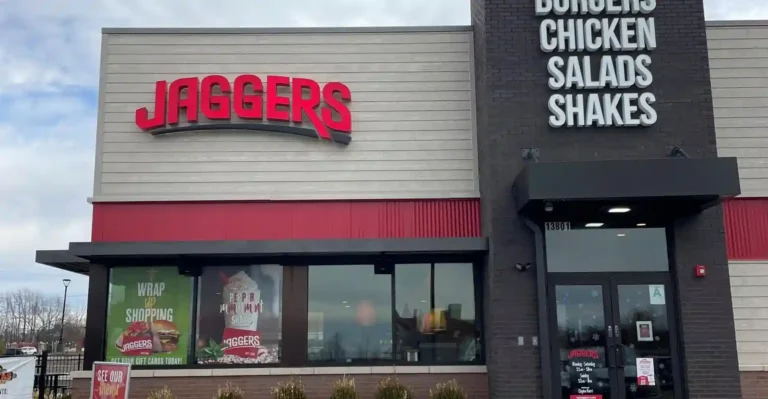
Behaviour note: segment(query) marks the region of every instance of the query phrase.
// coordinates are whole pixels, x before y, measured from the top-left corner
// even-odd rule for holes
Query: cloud
[[[755,20],[768,19],[768,3],[764,0],[705,0],[705,6],[706,18],[709,20]]]
[[[91,190],[93,171],[93,139],[95,128],[92,105],[77,96],[60,95],[44,100],[35,96],[0,96],[0,103],[9,104],[0,117],[0,204],[0,291],[28,288],[47,291],[49,287],[57,293],[61,292],[61,278],[72,278],[71,292],[74,298],[84,299],[87,289],[87,279],[33,263],[36,250],[66,248],[69,241],[88,241],[90,234],[90,206],[86,202],[87,193]],[[37,117],[47,111],[49,116]]]
[[[64,1],[36,0],[0,0],[0,34],[0,92],[38,89],[61,90],[80,87],[95,87],[98,74],[101,27],[282,27],[460,25],[469,24],[470,0],[337,0],[331,1],[293,0],[288,7],[284,3],[241,0],[222,1],[148,0],[82,0]],[[705,0],[708,19],[749,19],[768,18],[768,5],[762,0]]]
[[[0,0],[0,121],[0,291],[24,287],[60,292],[60,278],[70,275],[34,263],[34,250],[64,248],[69,241],[89,240],[91,208],[85,201],[92,191],[97,84],[102,27],[305,27],[352,26],[469,25],[469,0],[294,0],[289,3],[246,0],[211,1],[169,0],[83,0],[61,1],[39,0]],[[706,0],[707,19],[751,19],[768,18],[768,7],[763,0]],[[76,278],[70,291],[83,297],[87,289],[86,278]]]
[[[469,0],[338,0],[332,1],[294,0],[289,7],[280,2],[264,2],[243,0],[216,2],[211,1],[155,0],[79,0],[55,2],[48,0],[0,0],[3,12],[0,16],[0,92],[14,90],[29,90],[38,85],[58,90],[82,86],[95,87],[97,83],[101,33],[101,27],[266,27],[353,26],[449,25],[469,23]]]

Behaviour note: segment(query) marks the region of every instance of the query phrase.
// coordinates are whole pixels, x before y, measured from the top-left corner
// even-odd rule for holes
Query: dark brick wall
[[[669,146],[680,146],[692,157],[716,157],[716,149],[706,37],[702,0],[677,0],[659,1],[655,12],[658,48],[651,53],[654,84],[646,90],[657,95],[658,122],[650,128],[602,128],[554,129],[549,126],[547,102],[552,92],[548,86],[547,60],[552,54],[544,54],[539,47],[538,27],[542,19],[535,16],[534,0],[472,0],[472,21],[475,31],[475,83],[477,95],[478,144],[483,232],[490,237],[490,250],[487,261],[486,300],[486,340],[491,398],[529,398],[542,397],[538,350],[530,344],[530,337],[538,334],[536,303],[535,273],[517,273],[513,264],[534,261],[533,237],[515,212],[511,191],[513,181],[523,164],[521,148],[539,148],[541,161],[568,161],[653,158],[664,157]],[[676,272],[681,308],[682,335],[690,398],[741,398],[721,209],[717,207],[691,219],[679,221],[675,226]],[[693,279],[692,268],[698,263],[708,265],[710,272],[706,279]],[[517,346],[517,336],[525,336],[525,346]]]
[[[768,398],[768,372],[741,372],[741,383],[743,395],[743,399],[763,399]]]
[[[677,221],[675,228],[675,239],[677,268],[677,281],[681,314],[682,338],[686,360],[688,387],[692,398],[741,398],[734,322],[729,280],[729,273],[725,248],[725,236],[721,206],[707,211],[695,219]],[[707,278],[694,278],[693,267],[698,264],[707,265]]]
[[[488,22],[488,18],[495,18],[494,13],[500,11],[496,0],[472,0],[471,11],[474,28],[475,72],[475,93],[477,106],[479,167],[481,174],[481,213],[483,234],[489,237],[491,250],[488,255],[486,272],[484,309],[486,323],[485,332],[486,360],[489,370],[489,386],[494,398],[530,398],[541,397],[540,358],[538,348],[531,346],[531,337],[537,335],[537,323],[535,273],[519,273],[513,268],[516,262],[534,262],[534,247],[533,238],[519,220],[513,206],[509,203],[512,172],[519,167],[519,147],[507,145],[508,136],[500,130],[494,131],[493,138],[488,132],[489,124],[499,125],[506,122],[496,120],[499,116],[491,106],[498,101],[495,82],[499,79],[499,68],[491,67],[488,57],[495,57],[505,44],[497,26]],[[515,18],[511,13],[511,7],[501,4],[507,8],[503,18]],[[525,345],[519,347],[517,340],[522,335]],[[499,187],[490,182],[499,182]]]
[[[135,378],[131,380],[130,399],[146,399],[151,391],[161,389],[166,386],[180,399],[211,399],[215,394],[219,386],[223,386],[229,381],[243,390],[247,399],[270,399],[270,389],[282,381],[288,380],[290,377],[270,376],[240,376],[236,377],[173,377]],[[487,378],[485,374],[410,374],[397,376],[401,382],[411,387],[416,399],[429,399],[429,390],[437,383],[455,379],[467,392],[467,397],[473,399],[488,399]],[[327,375],[313,375],[311,376],[302,376],[301,380],[305,386],[309,399],[329,399],[332,385],[341,376]],[[354,380],[361,399],[373,399],[375,387],[384,376],[380,375],[350,375]],[[90,379],[75,379],[73,383],[73,399],[88,399]]]

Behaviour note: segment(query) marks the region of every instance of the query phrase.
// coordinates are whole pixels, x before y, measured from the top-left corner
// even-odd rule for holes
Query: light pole
[[[62,281],[65,289],[62,312],[60,331],[59,344],[59,350],[62,351],[64,350],[63,339],[64,328],[65,316],[66,302],[67,296],[68,286],[71,281],[70,279],[63,279]]]

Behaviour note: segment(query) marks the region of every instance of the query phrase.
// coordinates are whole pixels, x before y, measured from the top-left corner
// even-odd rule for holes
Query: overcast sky
[[[86,201],[92,190],[97,84],[101,27],[203,27],[278,27],[460,25],[469,24],[469,0],[298,0],[269,2],[262,0],[100,0],[0,0],[0,164],[0,292],[25,287],[52,293],[62,292],[61,278],[73,278],[70,292],[74,300],[84,301],[88,280],[33,263],[35,249],[65,249],[69,241],[88,241],[90,232],[90,206]],[[706,0],[707,19],[768,19],[768,0]]]

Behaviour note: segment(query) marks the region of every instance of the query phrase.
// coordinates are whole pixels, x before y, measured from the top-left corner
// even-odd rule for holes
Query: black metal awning
[[[741,193],[736,158],[709,158],[701,159],[679,158],[591,161],[579,162],[543,162],[527,164],[517,177],[513,186],[513,191],[518,212],[537,220],[572,219],[587,219],[611,206],[630,206],[645,219],[667,220],[697,213],[720,202],[724,198],[736,196]]]
[[[373,259],[379,257],[400,257],[475,256],[487,252],[488,246],[487,237],[460,237],[453,238],[381,239],[359,239],[248,241],[192,241],[170,242],[80,242],[70,243],[69,250],[55,251],[37,251],[37,262],[62,269],[87,274],[89,262],[111,265],[175,264],[203,262],[211,264],[241,260],[289,263],[309,260],[313,262],[328,263],[336,260],[340,257],[360,259]]]
[[[38,250],[36,253],[36,263],[42,264],[79,274],[88,275],[90,261],[74,256],[67,250]]]

